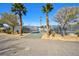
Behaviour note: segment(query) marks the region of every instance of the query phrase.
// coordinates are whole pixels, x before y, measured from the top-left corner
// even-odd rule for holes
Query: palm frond
[[[53,5],[49,3],[48,3],[44,6],[42,6],[42,12],[47,13],[51,12],[53,8]]]
[[[11,11],[14,12],[16,13],[14,14],[22,15],[26,15],[27,10],[25,6],[21,3],[14,3],[12,6]]]

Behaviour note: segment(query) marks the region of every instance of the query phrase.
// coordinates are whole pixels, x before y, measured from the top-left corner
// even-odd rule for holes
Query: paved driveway
[[[64,43],[64,41],[60,41],[48,40],[43,40],[39,38],[36,38],[35,40],[35,38],[37,35],[30,34],[24,37],[17,38],[15,37],[10,37],[12,36],[8,37],[5,35],[0,35],[0,55],[11,56],[15,56],[15,55],[19,56],[23,55],[21,56],[79,56],[79,42],[69,42],[65,41]]]

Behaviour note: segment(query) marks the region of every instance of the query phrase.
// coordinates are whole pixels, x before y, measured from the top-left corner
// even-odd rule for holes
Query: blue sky
[[[42,22],[44,26],[45,24],[45,15],[46,14],[42,13],[41,8],[44,4],[45,6],[45,3],[26,3],[24,4],[25,6],[28,10],[27,14],[23,16],[23,25],[40,25],[40,20],[39,19],[41,15],[42,18]],[[79,6],[79,4],[77,3],[69,3],[71,4],[67,3],[53,3],[54,9],[53,8],[52,12],[49,13],[49,20],[51,25],[57,25],[57,23],[52,20],[54,15],[58,12],[57,11],[63,7],[77,6]],[[11,8],[12,4],[10,3],[0,3],[0,13],[5,12],[11,13]]]

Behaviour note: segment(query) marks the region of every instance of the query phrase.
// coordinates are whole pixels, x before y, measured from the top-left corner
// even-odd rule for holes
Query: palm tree
[[[22,3],[14,3],[12,6],[11,11],[18,15],[20,19],[20,35],[22,35],[22,16],[25,15],[26,15],[27,9]]]
[[[46,22],[47,34],[49,35],[50,34],[49,31],[50,33],[49,22],[48,16],[49,12],[51,12],[53,8],[52,4],[48,3],[44,6],[42,6],[42,12],[45,13],[46,17]]]

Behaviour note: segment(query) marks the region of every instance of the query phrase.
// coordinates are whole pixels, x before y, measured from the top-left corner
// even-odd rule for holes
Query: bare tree
[[[62,35],[63,35],[67,34],[66,29],[67,31],[68,24],[70,21],[76,18],[78,18],[77,15],[79,13],[78,9],[79,11],[79,7],[63,7],[65,8],[61,8],[57,13],[55,16],[56,23],[57,22],[58,22],[60,26]]]

